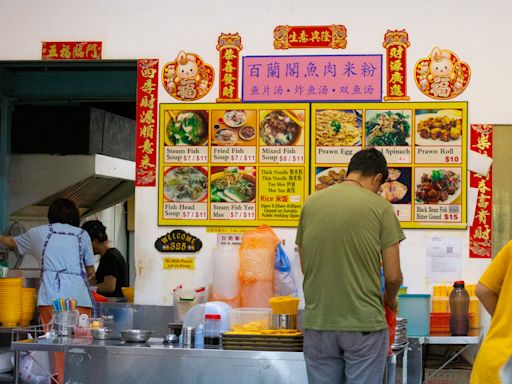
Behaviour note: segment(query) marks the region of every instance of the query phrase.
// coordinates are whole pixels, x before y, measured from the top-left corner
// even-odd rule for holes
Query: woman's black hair
[[[108,237],[106,233],[106,228],[102,223],[101,221],[97,220],[89,220],[91,221],[87,221],[82,225],[82,229],[84,229],[89,235],[91,239],[92,240],[96,239],[100,242],[108,241]]]
[[[64,198],[58,198],[50,205],[47,216],[50,224],[57,223],[68,224],[79,228],[80,222],[80,213],[78,208],[76,204],[71,200]]]
[[[380,173],[382,174],[382,183],[388,178],[388,173],[387,162],[384,156],[381,152],[374,148],[369,148],[360,151],[355,154],[351,159],[348,167],[347,174],[348,175],[352,172],[359,172],[363,176],[374,176]]]

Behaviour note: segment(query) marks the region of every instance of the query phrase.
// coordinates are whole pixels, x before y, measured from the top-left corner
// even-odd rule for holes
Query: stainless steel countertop
[[[38,339],[14,341],[11,345],[12,350],[29,351],[47,351],[64,352],[82,348],[100,348],[105,349],[109,352],[114,353],[146,355],[157,355],[168,354],[176,357],[197,356],[206,357],[241,358],[245,359],[250,358],[255,358],[304,361],[303,352],[265,351],[225,350],[219,348],[211,349],[204,349],[184,348],[178,345],[168,344],[163,344],[163,338],[151,338],[145,343],[129,343],[118,339],[106,340],[97,340],[90,338],[80,338],[56,337],[54,340],[42,338]]]

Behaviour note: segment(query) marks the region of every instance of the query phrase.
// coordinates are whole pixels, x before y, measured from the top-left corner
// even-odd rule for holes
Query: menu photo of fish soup
[[[173,166],[169,167],[164,167],[163,186],[163,207],[164,219],[179,219],[200,220],[207,219],[208,180],[208,171],[205,167],[197,166]]]
[[[165,163],[208,163],[208,137],[209,111],[205,110],[166,110],[163,114],[163,122],[160,127],[163,127],[164,159]]]
[[[229,166],[225,167],[219,166],[213,166],[211,170],[210,190],[211,216],[211,220],[255,220],[256,208],[255,200],[257,191],[256,186],[256,167],[250,166]]]
[[[379,110],[367,109],[365,112],[365,147],[375,147],[383,153],[389,163],[411,163],[412,157],[411,142],[412,110]]]
[[[241,110],[231,109],[229,110],[211,110],[211,123],[210,136],[212,163],[256,163],[257,129],[257,110]]]
[[[276,163],[299,164],[305,162],[304,142],[305,110],[277,109],[272,110],[259,110],[259,129],[258,133],[259,137],[259,162],[264,163]]]
[[[448,168],[442,167],[415,168],[415,187],[414,191],[415,211],[415,221],[436,222],[446,221],[451,222],[461,222],[462,196],[462,172],[461,168],[452,167]]]
[[[394,206],[396,214],[400,221],[408,222],[412,220],[412,206],[411,202],[412,190],[412,171],[411,167],[395,167],[391,166],[387,168],[389,172],[388,177],[384,182],[379,189],[378,194],[388,201]]]

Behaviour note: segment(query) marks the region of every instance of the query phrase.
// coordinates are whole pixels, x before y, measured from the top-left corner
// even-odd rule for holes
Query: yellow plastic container
[[[470,328],[480,328],[480,303],[479,299],[475,296],[470,296],[470,299],[469,312],[474,316],[470,317]]]
[[[432,313],[445,313],[450,312],[449,301],[448,297],[446,296],[434,296],[432,299]]]

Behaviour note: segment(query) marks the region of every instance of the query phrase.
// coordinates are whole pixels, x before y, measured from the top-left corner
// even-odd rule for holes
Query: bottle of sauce
[[[469,308],[470,298],[468,293],[465,288],[464,281],[455,281],[453,286],[454,288],[449,296],[450,312],[450,330],[452,336],[467,336],[469,332]]]
[[[219,347],[220,345],[221,314],[205,314],[204,329],[204,343],[205,347]]]

